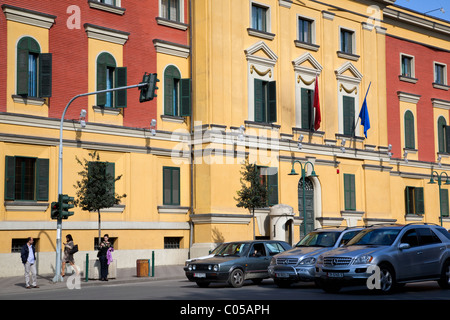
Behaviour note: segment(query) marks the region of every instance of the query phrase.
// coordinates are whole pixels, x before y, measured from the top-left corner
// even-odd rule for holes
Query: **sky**
[[[423,13],[437,9],[436,11],[430,12],[426,14],[428,15],[449,21],[450,23],[450,0],[396,0],[395,4],[415,11]],[[445,12],[444,14],[438,9],[442,8]]]

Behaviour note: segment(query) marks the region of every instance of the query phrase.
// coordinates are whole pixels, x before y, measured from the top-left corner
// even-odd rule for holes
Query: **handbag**
[[[73,255],[74,254],[77,252],[78,252],[78,245],[74,245],[72,249],[69,250],[69,254]]]

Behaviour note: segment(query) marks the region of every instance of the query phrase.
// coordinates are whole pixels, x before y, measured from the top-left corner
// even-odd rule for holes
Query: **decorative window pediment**
[[[339,68],[335,70],[336,77],[338,81],[346,81],[358,84],[360,83],[363,77],[363,76],[354,65],[350,62],[347,62],[344,64]]]
[[[251,63],[255,63],[267,66],[272,67],[276,64],[278,57],[268,46],[264,41],[260,41],[250,47],[244,51],[247,59]]]
[[[301,73],[305,73],[309,75],[315,76],[316,75],[320,75],[321,72],[323,68],[317,60],[309,53],[306,53],[292,61],[293,66],[295,71]]]

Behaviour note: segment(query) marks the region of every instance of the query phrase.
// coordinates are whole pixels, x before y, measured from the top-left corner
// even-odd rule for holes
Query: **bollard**
[[[155,274],[154,265],[155,267],[155,262],[154,251],[152,251],[152,276],[153,278]]]
[[[86,253],[86,262],[85,277],[85,282],[88,282],[88,278],[89,262],[89,255],[90,254]]]

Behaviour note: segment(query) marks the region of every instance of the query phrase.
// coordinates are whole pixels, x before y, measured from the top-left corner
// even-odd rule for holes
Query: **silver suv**
[[[450,233],[441,226],[426,224],[409,224],[407,225],[382,225],[365,228],[344,246],[327,252],[318,257],[316,265],[316,277],[321,287],[328,292],[338,292],[343,285],[360,284],[366,285],[370,289],[378,289],[383,292],[391,292],[401,284],[417,281],[436,280],[442,288],[449,288],[450,262]]]
[[[363,228],[341,228],[317,229],[307,234],[301,241],[297,243],[293,249],[288,250],[273,257],[268,269],[269,275],[279,287],[288,287],[293,283],[301,281],[315,281],[315,265],[317,257],[324,252],[337,248],[347,242]]]

